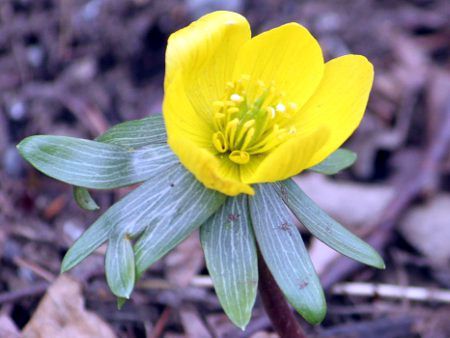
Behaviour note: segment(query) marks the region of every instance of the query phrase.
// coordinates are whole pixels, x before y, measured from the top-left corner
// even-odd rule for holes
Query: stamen
[[[212,103],[214,107],[213,115],[213,124],[215,131],[212,136],[212,144],[219,154],[227,153],[230,160],[235,163],[241,165],[248,163],[253,155],[264,154],[271,151],[297,133],[297,129],[292,124],[291,120],[298,108],[296,102],[285,102],[285,92],[278,91],[273,80],[268,84],[260,80],[255,79],[256,88],[252,88],[252,101],[248,101],[247,93],[250,77],[249,75],[243,75],[238,80],[227,82],[223,97]]]
[[[284,113],[286,110],[286,108],[284,104],[280,103],[278,103],[276,107],[276,110],[279,112]]]
[[[227,145],[226,140],[222,132],[217,132],[213,134],[213,136],[212,141],[214,146],[219,153],[224,153],[228,150],[228,146]]]
[[[247,152],[239,150],[233,150],[229,156],[229,159],[234,162],[238,164],[244,164],[248,163],[250,159],[250,155]]]
[[[243,97],[238,94],[235,93],[231,95],[230,98],[233,102],[235,102],[239,103],[243,101],[244,99]]]

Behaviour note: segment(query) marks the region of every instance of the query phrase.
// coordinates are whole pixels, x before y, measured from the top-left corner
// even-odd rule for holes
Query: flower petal
[[[230,196],[234,196],[243,193],[253,195],[254,191],[249,185],[241,182],[239,175],[239,167],[230,161],[219,160],[217,157],[208,151],[191,143],[189,139],[185,139],[169,138],[169,144],[174,151],[178,156],[182,164],[201,182],[208,188],[216,190]]]
[[[323,74],[324,64],[321,48],[316,40],[307,29],[296,23],[289,23],[263,33],[251,39],[240,49],[234,73],[235,80],[244,74],[251,76],[248,88],[248,99],[254,99],[258,81],[260,80],[267,84],[274,83],[277,89],[285,92],[287,100],[293,101],[300,107],[307,101],[314,92],[319,84]]]
[[[223,94],[226,82],[231,80],[234,64],[238,50],[251,36],[250,27],[246,19],[237,13],[222,11],[207,14],[188,26],[176,32],[170,36],[166,53],[166,66],[165,89],[177,75],[181,73],[188,97],[198,114],[208,118],[212,107],[212,102],[219,99]]]
[[[241,177],[242,181],[249,184],[254,183],[273,182],[285,179],[301,172],[307,166],[314,154],[320,150],[326,142],[329,136],[328,129],[322,128],[308,135],[304,134],[291,139],[282,144],[266,156],[254,170],[241,171]]]
[[[374,73],[372,64],[364,57],[359,55],[347,55],[332,60],[326,63],[324,77],[319,87],[313,96],[299,113],[296,124],[297,130],[303,133],[307,133],[320,127],[324,127],[328,129],[330,133],[329,137],[325,144],[311,159],[307,167],[310,167],[320,162],[341,146],[357,127],[362,119],[367,103],[373,80]]]
[[[213,131],[209,123],[198,114],[194,109],[186,94],[185,89],[181,75],[179,74],[174,77],[169,85],[166,85],[163,103],[163,114],[169,140],[170,139],[188,139],[193,143],[198,146],[207,148],[212,146],[211,143],[211,136]],[[176,149],[171,149],[179,156]]]

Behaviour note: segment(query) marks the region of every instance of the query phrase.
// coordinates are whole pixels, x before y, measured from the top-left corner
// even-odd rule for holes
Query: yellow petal
[[[225,158],[220,160],[208,151],[199,147],[192,143],[187,139],[181,139],[173,138],[169,136],[168,143],[178,156],[182,164],[201,182],[208,188],[216,190],[230,196],[234,196],[243,193],[253,195],[254,191],[249,185],[241,182],[239,175],[239,167]]]
[[[306,168],[311,159],[324,145],[329,137],[329,133],[327,129],[321,128],[308,135],[305,134],[297,136],[285,142],[264,157],[261,161],[253,170],[241,171],[241,178],[243,182],[250,184],[254,183],[273,182],[285,179],[295,175],[299,173]]]
[[[317,91],[300,112],[296,122],[296,128],[301,133],[308,133],[321,127],[325,127],[329,130],[330,134],[326,143],[311,159],[307,167],[311,167],[324,159],[343,144],[343,143],[353,132],[359,124],[364,114],[373,80],[374,73],[372,64],[364,57],[359,55],[348,55],[331,60],[326,63],[324,77]]]
[[[319,84],[323,74],[324,64],[321,48],[316,40],[307,29],[297,23],[289,23],[263,33],[251,39],[240,49],[233,78],[238,79],[242,74],[250,75],[250,80],[248,90],[249,99],[254,99],[258,80],[268,85],[273,81],[277,89],[285,92],[287,101],[294,101],[300,108],[313,93]]]
[[[210,117],[212,102],[221,98],[227,81],[230,81],[238,49],[251,37],[250,27],[246,19],[237,13],[222,11],[218,11],[204,16],[186,27],[176,32],[170,36],[166,53],[166,66],[165,89],[173,80],[177,74],[181,74],[187,95],[198,114],[206,118]]]
[[[181,75],[179,74],[174,77],[169,85],[166,85],[163,103],[163,113],[168,136],[169,138],[184,139],[188,139],[197,146],[205,148],[212,148],[211,136],[213,132],[210,124],[198,114],[187,97]],[[175,149],[173,149],[176,154],[179,155]]]

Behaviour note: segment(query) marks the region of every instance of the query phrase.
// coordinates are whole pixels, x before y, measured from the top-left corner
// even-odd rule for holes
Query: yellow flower
[[[297,23],[288,23],[251,38],[249,23],[238,13],[220,11],[206,15],[170,36],[166,53],[165,93],[163,110],[168,136],[168,143],[185,167],[207,187],[229,195],[254,192],[250,184],[283,180],[296,174],[320,162],[333,152],[349,137],[359,124],[365,110],[373,78],[373,67],[364,56],[348,55],[324,63],[321,49],[318,43],[306,29]]]

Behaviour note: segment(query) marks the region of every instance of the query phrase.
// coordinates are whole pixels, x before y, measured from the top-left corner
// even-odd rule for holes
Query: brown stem
[[[266,264],[261,254],[260,253],[258,258],[259,272],[259,291],[266,312],[271,321],[274,328],[281,338],[287,337],[292,338],[306,338],[306,335],[284,297]]]

